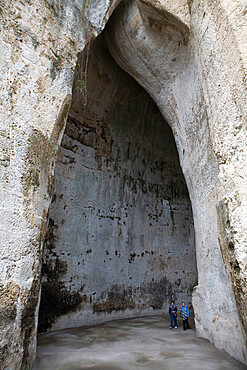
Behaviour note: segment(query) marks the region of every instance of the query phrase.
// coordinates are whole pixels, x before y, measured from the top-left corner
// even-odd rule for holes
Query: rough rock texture
[[[55,190],[49,213],[49,227],[44,253],[43,278],[39,324],[41,332],[51,325],[53,329],[96,323],[107,319],[158,313],[166,311],[172,297],[180,304],[183,300],[191,304],[192,289],[197,283],[197,279],[192,212],[184,178],[179,165],[178,156],[172,132],[148,94],[128,75],[119,68],[109,54],[101,38],[80,56],[73,91],[72,103],[55,171]],[[80,80],[87,57],[89,52],[87,75],[87,98],[85,104]],[[71,307],[71,301],[76,297],[77,305]],[[64,296],[65,290],[67,294],[65,303]],[[68,301],[67,295],[73,296]]]
[[[184,1],[147,1],[128,3],[123,15],[121,9],[119,21],[126,16],[126,24],[113,25],[113,33],[109,37],[112,54],[119,64],[136,79],[149,92],[172,129],[178,149],[180,162],[186,181],[192,203],[196,242],[198,274],[199,283],[194,295],[197,332],[242,361],[246,362],[246,267],[247,206],[246,201],[246,43],[247,12],[245,0],[188,1],[189,9]],[[73,72],[77,55],[93,35],[97,35],[104,27],[109,16],[120,1],[92,1],[88,3],[69,0],[58,1],[54,0],[17,0],[13,2],[0,0],[1,23],[0,58],[1,120],[0,140],[1,150],[1,263],[1,310],[7,317],[1,317],[1,367],[11,369],[30,368],[35,355],[35,338],[36,334],[42,243],[54,165],[53,159],[63,133],[71,98]],[[205,318],[201,313],[206,306],[207,312]],[[128,40],[121,33],[125,29]],[[125,48],[122,39],[127,43]]]
[[[120,66],[133,76],[150,93],[173,130],[179,153],[180,161],[186,180],[192,204],[195,227],[198,275],[198,286],[195,291],[193,302],[196,315],[196,326],[198,334],[211,340],[220,348],[224,349],[241,360],[246,362],[246,344],[244,331],[246,310],[245,293],[246,244],[244,242],[245,218],[241,219],[239,246],[231,244],[226,249],[223,235],[230,234],[224,224],[228,224],[228,230],[233,227],[229,219],[229,207],[225,206],[227,202],[222,199],[226,183],[221,182],[221,161],[225,162],[217,142],[217,135],[213,135],[220,125],[212,119],[211,104],[206,107],[203,88],[207,80],[205,74],[211,73],[212,66],[208,51],[199,55],[207,64],[204,76],[197,65],[191,44],[195,45],[196,51],[202,40],[193,41],[185,24],[165,10],[154,9],[152,3],[142,2],[128,2],[124,7],[117,9],[108,29],[108,45],[113,56]],[[210,81],[213,90],[207,100],[215,98],[215,84],[217,80],[219,94],[213,104],[220,104],[215,111],[216,115],[220,106],[226,107],[225,93],[220,95],[220,83],[217,79],[217,72],[214,68]],[[229,142],[236,134],[233,127],[229,128],[224,116],[225,126],[224,134]],[[224,174],[230,188],[234,175],[231,165],[232,172]],[[237,117],[233,124],[242,132],[243,125]],[[196,27],[201,27],[201,20],[195,8]],[[240,226],[240,217],[245,214],[243,203],[237,218]],[[241,205],[240,190],[235,197],[235,207],[238,198]],[[239,184],[244,196],[247,186]],[[238,114],[243,117],[241,105]],[[232,290],[231,281],[234,287],[235,298]],[[221,114],[228,112],[225,107]],[[237,259],[237,252],[240,257],[241,263]],[[220,135],[224,129],[220,126]],[[214,38],[209,39],[213,45]],[[222,69],[220,63],[216,68]],[[243,78],[240,72],[238,79]],[[239,312],[241,321],[237,317]],[[232,156],[228,150],[228,156]],[[236,235],[236,231],[230,235]],[[240,105],[242,100],[240,95]]]
[[[95,32],[84,14],[88,7],[80,1],[55,1],[51,0],[33,1],[5,1],[0,2],[1,31],[0,50],[0,87],[1,91],[0,134],[1,155],[0,159],[1,205],[0,215],[1,223],[0,259],[1,283],[0,288],[2,313],[8,312],[7,317],[1,315],[1,346],[0,367],[10,369],[29,368],[35,356],[38,302],[39,301],[42,241],[45,229],[47,209],[50,201],[48,192],[52,182],[53,159],[62,136],[71,99],[73,72],[78,54]]]
[[[247,252],[246,248],[247,226],[247,194],[246,177],[247,173],[246,118],[247,97],[246,93],[247,33],[247,6],[246,1],[237,1],[233,3],[229,1],[221,1],[217,4],[209,3],[202,4],[192,3],[192,22],[193,42],[196,51],[198,66],[200,72],[209,119],[210,130],[213,143],[213,150],[216,155],[218,168],[217,179],[217,198],[216,202],[218,234],[221,251],[232,285],[237,305],[237,309],[246,334],[247,328]]]

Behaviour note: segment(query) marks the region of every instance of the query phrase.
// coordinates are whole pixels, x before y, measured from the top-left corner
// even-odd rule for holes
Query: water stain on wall
[[[133,79],[119,68],[109,54],[102,35],[92,45],[90,50],[86,84],[87,88],[87,104],[80,89],[80,80],[75,78],[71,108],[58,157],[55,176],[55,188],[49,213],[49,221],[43,261],[43,280],[40,313],[40,331],[56,327],[56,322],[63,327],[63,320],[69,312],[73,322],[73,311],[77,317],[73,324],[84,325],[90,318],[90,323],[115,317],[124,317],[125,312],[133,312],[133,316],[161,312],[171,299],[191,301],[192,288],[197,282],[193,221],[190,202],[184,178],[180,166],[175,143],[170,129],[150,97]],[[82,53],[79,58],[76,76],[80,76],[85,64],[85,57]]]

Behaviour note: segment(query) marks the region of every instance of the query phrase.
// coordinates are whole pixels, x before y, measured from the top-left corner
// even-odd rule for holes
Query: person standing
[[[188,329],[190,329],[190,327],[188,321],[189,315],[190,317],[188,306],[183,302],[180,310],[182,321],[183,319],[183,329],[184,331]]]
[[[171,322],[170,325],[170,329],[174,328],[173,327],[173,320],[175,324],[175,328],[177,328],[177,307],[174,302],[175,301],[171,301],[169,308],[169,313]]]

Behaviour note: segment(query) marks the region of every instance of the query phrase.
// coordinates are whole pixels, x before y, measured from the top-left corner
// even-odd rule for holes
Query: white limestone
[[[199,284],[194,293],[197,333],[207,338],[236,358],[246,363],[246,284],[246,237],[247,233],[246,140],[246,1],[221,0],[217,2],[205,1],[189,1],[190,15],[185,2],[140,1],[127,4],[124,14],[117,20],[109,37],[109,46],[116,61],[147,90],[172,128],[177,145],[181,164],[186,180],[192,204],[195,227]],[[0,68],[1,108],[0,118],[1,172],[0,212],[1,226],[1,312],[5,312],[5,317],[1,317],[2,366],[9,369],[30,368],[35,355],[36,315],[39,298],[40,265],[42,244],[49,201],[48,188],[51,184],[53,167],[52,159],[46,168],[38,163],[33,163],[28,155],[30,137],[35,137],[38,144],[48,134],[48,142],[44,148],[51,142],[58,146],[61,140],[71,97],[72,79],[77,56],[91,37],[101,31],[118,2],[97,2],[83,5],[80,1],[10,1],[0,2],[1,22]],[[89,18],[84,17],[89,8]],[[207,316],[202,310],[207,307]],[[125,18],[126,24],[120,22]]]

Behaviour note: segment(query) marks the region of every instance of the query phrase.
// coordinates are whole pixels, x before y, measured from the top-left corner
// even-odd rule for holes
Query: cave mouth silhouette
[[[148,93],[129,75],[118,66],[108,51],[103,32],[79,54],[74,80],[72,102],[56,165],[54,191],[49,212],[49,219],[43,257],[41,302],[39,313],[39,332],[104,322],[114,319],[162,314],[172,298],[179,304],[185,300],[191,307],[193,286],[197,285],[197,270],[192,209],[185,180],[179,163],[179,159],[172,131]]]

